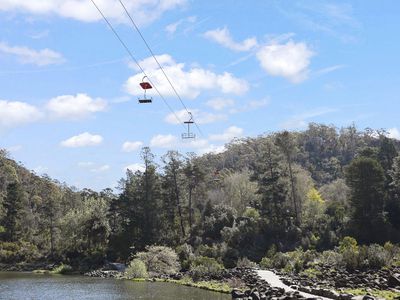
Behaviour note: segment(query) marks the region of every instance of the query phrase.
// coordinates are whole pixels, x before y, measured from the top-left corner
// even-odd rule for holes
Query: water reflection
[[[90,299],[107,300],[116,299],[120,300],[127,299],[135,299],[148,300],[152,299],[181,300],[226,300],[231,299],[230,295],[211,292],[199,289],[166,283],[135,282],[124,280],[104,279],[78,276],[45,275],[26,273],[2,272],[0,275],[0,299],[14,300],[29,299],[61,300],[62,299]]]

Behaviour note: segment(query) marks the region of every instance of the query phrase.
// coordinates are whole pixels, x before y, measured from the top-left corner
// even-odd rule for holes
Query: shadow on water
[[[14,299],[18,300],[23,299],[54,299],[58,300],[65,299],[96,299],[100,300],[123,299],[135,299],[148,300],[152,299],[183,300],[226,300],[231,299],[230,295],[217,293],[199,289],[168,283],[135,282],[124,280],[93,278],[79,276],[45,275],[28,273],[0,272],[0,299],[5,299],[9,300]]]

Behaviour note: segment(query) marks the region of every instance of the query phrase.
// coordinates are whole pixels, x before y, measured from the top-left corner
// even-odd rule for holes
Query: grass
[[[199,288],[211,291],[223,293],[231,293],[232,289],[233,288],[226,283],[217,281],[202,281],[194,282],[191,278],[187,277],[183,278],[179,280],[167,279],[157,279],[159,278],[154,279],[138,278],[132,279],[133,281],[138,282],[150,281],[161,282],[165,282],[183,285],[186,286]]]
[[[310,278],[317,278],[317,277],[322,275],[322,272],[313,268],[310,268],[306,269],[304,271],[300,272],[300,275],[305,275]]]
[[[388,300],[392,300],[396,298],[396,297],[400,297],[400,293],[386,290],[376,290],[356,289],[346,289],[342,292],[349,293],[355,295],[364,295],[368,293],[374,296],[374,297],[388,299]]]

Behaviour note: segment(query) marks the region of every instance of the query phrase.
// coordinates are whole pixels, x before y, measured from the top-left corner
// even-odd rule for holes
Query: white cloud
[[[329,108],[318,108],[305,113],[304,113],[296,115],[287,120],[279,126],[282,128],[287,129],[298,129],[305,128],[312,119],[317,117],[331,113],[338,111],[337,109]]]
[[[221,134],[218,134],[210,135],[210,140],[216,141],[227,142],[231,141],[232,139],[241,137],[243,134],[243,129],[235,126],[232,126],[227,129]]]
[[[197,17],[195,16],[189,16],[189,17],[181,19],[176,22],[168,24],[165,28],[165,30],[169,35],[173,35],[177,30],[180,26],[186,23],[193,23],[197,21]]]
[[[34,122],[38,120],[42,117],[42,113],[34,106],[23,102],[15,101],[0,100],[0,129],[10,128],[29,123]]]
[[[280,43],[277,41],[272,41],[271,43],[260,48],[256,55],[263,69],[270,75],[283,77],[295,83],[301,82],[307,78],[309,72],[308,68],[311,58],[314,54],[305,43],[302,42],[296,43],[290,40],[285,43]]]
[[[226,149],[224,145],[218,146],[212,144],[207,147],[203,148],[198,151],[198,154],[202,155],[208,153],[218,154],[226,151]]]
[[[252,100],[248,102],[242,106],[237,108],[233,108],[228,111],[233,114],[235,113],[246,112],[257,109],[263,107],[267,106],[269,103],[270,102],[269,99],[263,99],[259,100]]]
[[[131,164],[125,167],[124,170],[125,171],[129,169],[130,170],[133,172],[140,171],[140,172],[144,172],[145,170],[145,166],[143,164],[137,163],[133,163],[135,164]]]
[[[248,51],[256,47],[258,43],[257,44],[257,39],[254,37],[248,38],[239,43],[234,41],[227,27],[223,27],[225,28],[220,28],[208,31],[204,33],[204,36],[209,39],[214,41],[223,46],[229,49],[236,51]]]
[[[71,119],[74,120],[84,118],[88,116],[93,113],[103,111],[106,109],[107,105],[106,101],[102,99],[98,98],[94,99],[89,96],[85,94],[80,93],[75,96],[73,95],[64,95],[53,98],[47,103],[46,108],[49,112],[51,118]]]
[[[94,6],[91,1],[73,0],[0,0],[0,11],[19,12],[45,16],[50,15],[54,15],[66,18],[70,18],[81,21],[88,22],[99,21],[102,17]],[[156,20],[165,12],[185,5],[187,0],[142,0],[138,1],[124,1],[124,4],[135,20],[139,25],[148,24]],[[127,22],[123,9],[118,1],[110,0],[96,0],[95,2],[111,21],[123,22]]]
[[[206,69],[195,67],[185,70],[185,63],[176,63],[170,55],[164,54],[156,56],[168,76],[181,97],[193,99],[197,97],[202,91],[209,90],[217,90],[227,94],[235,94],[239,95],[244,93],[249,89],[248,84],[245,80],[237,78],[230,73],[226,72],[218,74]],[[139,62],[145,71],[151,75],[151,80],[163,96],[175,96],[174,92],[160,69],[159,68],[152,56]],[[143,74],[140,72],[135,75],[130,77],[126,82],[125,87],[128,92],[133,95],[143,95],[143,91],[138,84],[142,81]],[[154,89],[149,91],[149,95],[155,95]]]
[[[110,169],[110,166],[106,164],[95,168],[93,168],[89,171],[96,173],[104,172]]]
[[[122,147],[122,151],[125,152],[132,152],[138,150],[143,144],[143,142],[139,141],[127,141],[123,143]]]
[[[0,52],[11,55],[15,56],[20,63],[27,64],[33,64],[39,66],[44,66],[54,64],[59,64],[64,62],[65,60],[61,54],[47,48],[40,50],[35,50],[27,47],[21,46],[11,46],[4,42],[0,42]],[[0,0],[0,5],[2,1]]]
[[[79,162],[78,165],[79,167],[84,168],[91,167],[95,165],[93,162]]]
[[[221,110],[227,107],[233,106],[235,103],[236,102],[232,99],[216,98],[215,98],[206,102],[206,105],[214,109],[215,110]]]
[[[178,145],[178,138],[175,136],[170,134],[168,135],[164,135],[160,134],[155,136],[151,139],[150,144],[151,147],[166,148],[176,148]]]
[[[194,121],[198,124],[207,124],[225,120],[227,120],[227,115],[223,114],[216,114],[198,110],[199,109],[189,109],[191,112],[193,116]],[[178,111],[176,111],[173,113],[168,114],[165,118],[165,122],[172,124],[179,124],[181,123],[179,121],[183,122],[188,120],[190,117],[185,109]],[[179,120],[177,118],[178,116]]]
[[[103,139],[103,137],[99,135],[94,135],[87,132],[84,132],[84,133],[74,136],[65,140],[61,142],[61,146],[66,147],[75,148],[79,147],[96,146],[102,143]]]
[[[391,138],[395,139],[400,140],[400,133],[399,129],[395,128],[392,128],[388,130],[388,137]]]

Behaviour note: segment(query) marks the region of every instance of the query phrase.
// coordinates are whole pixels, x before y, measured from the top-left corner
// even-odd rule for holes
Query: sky
[[[251,137],[278,130],[305,130],[309,121],[342,127],[354,124],[359,128],[387,129],[389,137],[400,139],[400,42],[398,37],[400,26],[400,2],[395,0],[314,1],[308,0],[220,1],[198,0],[121,0],[131,15],[163,69],[159,67],[130,22],[118,0],[94,0],[115,29],[140,66],[134,62],[106,24],[90,0],[0,0],[0,147],[8,150],[10,156],[38,174],[45,174],[73,186],[98,190],[115,186],[127,169],[142,170],[140,151],[143,146],[149,146],[159,159],[170,149],[200,154],[224,151],[224,145],[234,138]],[[141,67],[160,94],[153,89],[146,94],[154,99],[152,104],[137,104],[144,93],[139,84],[144,77]],[[182,123],[190,118],[187,111],[191,112],[197,125],[191,128],[197,139],[181,140],[181,134],[186,130]],[[183,103],[176,96],[163,72],[164,70]]]

